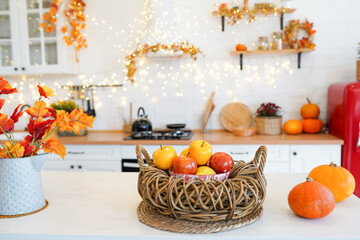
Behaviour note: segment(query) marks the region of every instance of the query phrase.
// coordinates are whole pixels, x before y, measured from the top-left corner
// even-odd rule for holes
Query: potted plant
[[[282,128],[282,118],[281,107],[277,106],[276,104],[272,103],[268,102],[270,103],[262,103],[260,107],[257,109],[256,113],[256,117],[255,119],[257,131],[258,134],[271,135],[276,135],[281,134]]]
[[[25,111],[29,116],[29,121],[27,125],[28,135],[22,140],[15,140],[13,133],[14,125],[24,113],[19,110],[21,103],[17,106],[10,117],[6,114],[0,113],[0,134],[4,134],[6,139],[0,147],[0,217],[16,217],[26,215],[37,212],[43,209],[47,206],[47,202],[44,197],[40,172],[42,166],[48,153],[54,153],[64,158],[66,154],[66,148],[59,140],[54,137],[56,131],[59,130],[73,131],[79,134],[81,129],[85,129],[92,126],[94,118],[83,113],[83,110],[75,109],[69,113],[62,110],[55,110],[47,105],[43,99],[54,96],[53,90],[45,86],[38,84],[37,89],[40,95],[39,100],[35,102],[33,106]],[[18,93],[17,89],[12,87],[7,81],[0,77],[0,95]],[[5,105],[5,99],[0,99],[0,109]]]
[[[65,101],[58,100],[58,101],[51,104],[50,105],[55,111],[62,110],[63,110],[68,113],[70,113],[75,109],[79,109],[79,108],[74,101],[68,100],[63,100]],[[83,136],[87,135],[88,132],[86,128],[84,130],[80,129],[80,133],[78,134],[77,135],[74,131],[58,130],[57,134],[59,135],[57,136]]]

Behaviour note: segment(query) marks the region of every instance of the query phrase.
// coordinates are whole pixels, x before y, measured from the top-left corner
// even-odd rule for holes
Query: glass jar
[[[274,32],[273,34],[272,49],[277,50],[281,50],[282,48],[282,32]]]
[[[258,50],[268,50],[268,38],[265,36],[261,36],[263,37],[259,37],[258,46]]]

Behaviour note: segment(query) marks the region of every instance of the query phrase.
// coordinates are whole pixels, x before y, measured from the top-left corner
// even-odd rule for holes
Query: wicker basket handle
[[[264,145],[260,146],[256,152],[256,153],[253,160],[252,161],[257,167],[258,165],[258,172],[263,173],[267,156],[267,149]]]
[[[139,167],[142,171],[146,166],[144,162],[143,156],[144,156],[146,161],[149,166],[153,166],[154,164],[148,153],[143,146],[139,144],[139,145],[136,146],[136,151],[137,159],[139,166]]]

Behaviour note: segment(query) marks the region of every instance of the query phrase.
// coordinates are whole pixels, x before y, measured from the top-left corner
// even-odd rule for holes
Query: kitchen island
[[[157,240],[162,239],[307,239],[360,239],[360,233],[358,225],[360,221],[360,199],[353,195],[342,202],[336,204],[334,211],[324,218],[313,220],[301,218],[292,213],[288,206],[287,196],[292,187],[301,182],[305,181],[306,174],[266,174],[268,184],[263,216],[257,221],[245,227],[221,233],[196,235],[175,233],[162,231],[147,226],[138,221],[136,209],[141,199],[137,192],[137,173],[53,172],[42,172],[45,196],[50,205],[44,210],[38,213],[23,217],[8,219],[1,219],[0,230],[0,239],[13,240],[57,240],[78,239],[82,240],[149,239]]]

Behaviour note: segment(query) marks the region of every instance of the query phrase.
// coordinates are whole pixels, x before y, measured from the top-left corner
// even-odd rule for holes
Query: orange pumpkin
[[[301,116],[305,119],[314,119],[318,118],[318,117],[320,113],[320,109],[318,105],[311,103],[309,99],[307,98],[306,98],[308,102],[307,104],[303,105],[300,111]]]
[[[313,180],[309,177],[307,177],[305,182],[299,184],[294,187],[290,192],[288,196],[288,203],[291,210],[296,214],[302,217],[312,219],[321,218],[326,216],[334,210],[335,204],[335,198],[333,193],[324,185]]]
[[[342,201],[352,195],[355,189],[355,180],[352,174],[346,169],[333,163],[329,165],[321,165],[315,168],[310,172],[308,176],[312,178],[316,181],[321,183],[328,187],[333,193],[335,197],[335,201],[338,202]]]
[[[236,47],[236,51],[247,51],[247,47],[245,45],[241,44],[237,44]]]
[[[323,121],[319,119],[304,119],[303,121],[302,119],[303,131],[303,132],[308,133],[320,133],[324,125]]]
[[[286,121],[283,127],[284,132],[288,134],[298,134],[302,133],[303,127],[301,121],[297,120],[290,120]]]

